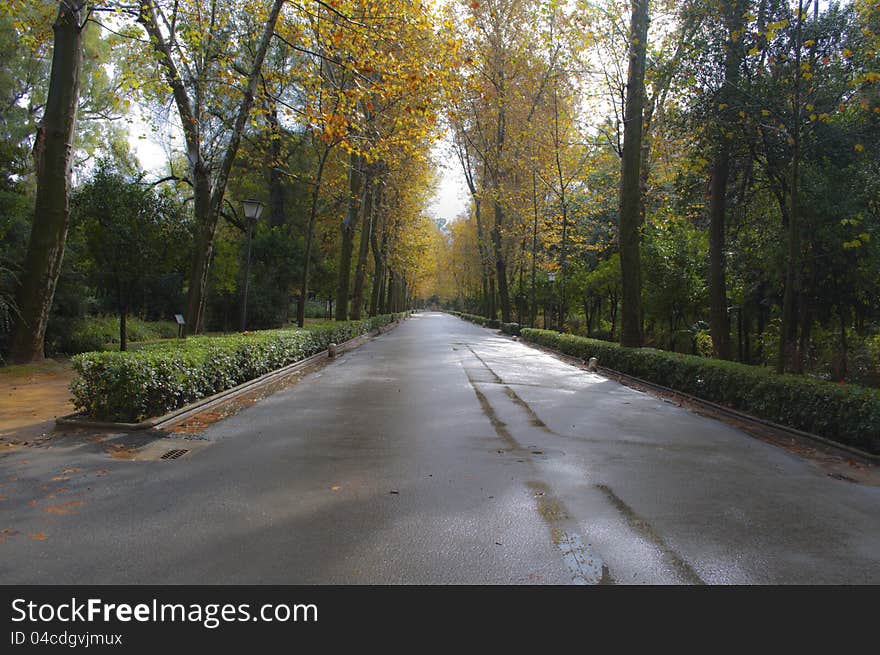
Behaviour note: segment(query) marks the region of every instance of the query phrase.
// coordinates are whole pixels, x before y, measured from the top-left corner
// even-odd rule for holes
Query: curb
[[[758,424],[799,437],[814,441],[827,447],[854,455],[876,464],[880,464],[880,456],[830,439],[748,414],[692,395],[604,367],[598,366],[598,372],[605,376],[628,386],[635,384],[650,388],[660,392],[683,398],[695,404],[704,406],[742,421]]]
[[[803,439],[814,442],[827,448],[858,457],[872,464],[880,464],[880,456],[830,439],[757,417],[695,396],[610,369],[606,367],[598,366],[597,372],[608,378],[630,387],[634,384],[641,385],[659,392],[685,399],[696,405],[702,406],[742,421],[767,427]],[[551,353],[570,362],[576,362],[579,366],[582,361],[554,349],[524,340],[520,337],[511,337],[511,339],[541,351]],[[504,334],[496,329],[477,326]]]
[[[124,422],[99,421],[82,418],[77,418],[77,413],[56,418],[55,423],[60,426],[131,432],[155,428],[200,412],[222,402],[226,401],[307,367],[323,359],[330,359],[328,350],[324,350],[309,357],[275,370],[231,388],[203,398],[158,417],[152,417],[136,423]],[[360,346],[364,343],[395,328],[401,322],[397,320],[370,332],[357,336],[336,346],[336,356]]]

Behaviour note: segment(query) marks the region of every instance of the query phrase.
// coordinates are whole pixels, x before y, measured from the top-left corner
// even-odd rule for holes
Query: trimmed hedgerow
[[[492,329],[501,329],[502,325],[501,321],[494,319],[490,319],[482,316],[465,313],[454,311],[449,311],[449,313],[462,319]]]
[[[70,383],[76,409],[94,419],[117,421],[139,421],[151,416],[159,416],[199,399],[228,389],[325,350],[331,342],[340,343],[405,317],[403,313],[378,316],[373,318],[305,329],[271,330],[217,337],[196,336],[183,340],[172,340],[132,352],[95,352],[80,354],[71,359],[77,377]]]
[[[880,390],[832,383],[803,376],[780,375],[760,367],[645,348],[626,348],[613,343],[545,330],[522,328],[521,338],[582,359],[596,357],[602,366],[748,413],[761,418],[785,425],[874,453],[880,453]]]

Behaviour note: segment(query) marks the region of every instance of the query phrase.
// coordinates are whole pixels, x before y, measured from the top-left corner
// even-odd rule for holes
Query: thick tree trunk
[[[70,178],[83,51],[85,16],[85,0],[61,2],[53,28],[54,42],[48,93],[43,117],[38,131],[35,146],[37,184],[34,217],[20,285],[17,295],[18,318],[11,338],[9,363],[26,363],[44,359],[45,333],[63,258],[69,221]]]
[[[120,307],[120,351],[127,351],[127,307]]]
[[[374,260],[374,273],[372,282],[369,312],[369,316],[376,316],[379,312],[380,307],[379,302],[382,283],[384,276],[384,269],[380,257],[374,250],[373,254]]]
[[[365,177],[359,250],[355,273],[355,277],[351,311],[351,320],[360,320],[363,305],[363,301],[367,262],[374,215],[374,194],[372,181],[369,175]]]
[[[537,203],[536,182],[536,174],[533,170],[532,175],[533,224],[530,281],[530,300],[531,308],[529,325],[534,328],[536,323],[537,315],[536,290],[536,263],[537,245],[538,219],[539,215]]]
[[[389,284],[390,270],[383,256],[383,274],[381,280],[381,285],[379,291],[379,307],[378,311],[379,315],[387,313],[387,288]]]
[[[488,309],[489,307],[488,318],[495,319],[497,318],[497,313],[496,300],[497,298],[495,281],[496,279],[496,275],[494,271],[490,271],[489,278],[489,302]]]
[[[491,235],[495,261],[495,268],[497,277],[498,293],[501,309],[502,322],[511,322],[511,308],[506,263],[503,251],[502,233],[504,218],[503,208],[500,200],[496,199],[494,203],[494,211],[495,219]],[[493,310],[493,320],[495,315]]]
[[[370,316],[376,316],[380,311],[380,303],[381,293],[385,272],[383,259],[378,236],[381,229],[379,219],[382,215],[381,191],[380,190],[379,200],[376,204],[376,214],[374,218],[375,225],[374,225],[370,235],[370,246],[373,257],[374,269],[369,310]]]
[[[336,321],[344,321],[348,319],[349,295],[354,239],[361,202],[361,182],[362,174],[360,168],[361,164],[359,156],[353,153],[349,156],[349,196],[347,214],[341,225],[341,240],[337,287],[337,302],[335,316]]]
[[[642,341],[641,308],[640,240],[639,232],[640,212],[640,169],[642,130],[642,116],[645,92],[644,81],[648,24],[648,0],[633,0],[632,8],[629,60],[625,112],[624,141],[621,168],[619,242],[622,278],[621,346],[639,347]]]
[[[389,268],[388,282],[387,287],[387,297],[385,311],[384,313],[390,313],[394,312],[394,300],[396,293],[396,283],[397,277],[395,272]]]
[[[203,165],[197,165],[191,169],[194,191],[194,215],[196,226],[196,233],[190,267],[185,329],[188,334],[201,332],[203,317],[203,302],[216,222],[211,208],[211,188],[210,171]]]
[[[489,281],[490,274],[488,270],[488,264],[489,258],[486,244],[484,238],[484,229],[482,224],[481,207],[481,203],[480,198],[476,197],[476,193],[475,188],[471,190],[474,197],[474,209],[477,232],[477,242],[481,265],[481,278],[483,290],[483,304],[482,311],[483,315],[487,315],[490,311],[492,303],[489,297]]]
[[[732,149],[727,126],[731,122],[722,116],[720,121],[721,127],[713,163],[710,184],[710,201],[709,289],[710,301],[710,329],[715,357],[731,359],[730,328],[726,287],[725,244],[726,214],[726,199]],[[727,40],[725,58],[725,69],[723,85],[718,96],[719,104],[726,106],[721,112],[732,113],[736,104],[735,92],[739,82],[742,57],[742,36],[743,18],[747,8],[746,3],[741,0],[730,0],[724,7]]]
[[[801,370],[800,357],[796,344],[797,334],[797,322],[796,303],[801,294],[801,247],[799,182],[800,152],[801,90],[801,60],[803,1],[799,0],[796,24],[795,63],[795,77],[792,104],[793,113],[792,134],[793,145],[792,153],[790,197],[790,211],[788,229],[788,253],[785,278],[779,351],[777,355],[777,372],[781,373],[789,369]]]

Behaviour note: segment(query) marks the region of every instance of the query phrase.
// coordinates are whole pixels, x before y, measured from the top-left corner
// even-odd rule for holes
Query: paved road
[[[12,453],[0,459],[0,582],[13,583],[880,583],[880,488],[831,479],[814,464],[728,427],[560,362],[553,357],[447,315],[428,313],[414,318],[294,385],[215,425],[202,434],[211,445],[177,461],[115,461],[89,445]]]

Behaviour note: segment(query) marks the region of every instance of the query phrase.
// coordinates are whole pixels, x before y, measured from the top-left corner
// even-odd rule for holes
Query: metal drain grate
[[[178,459],[190,450],[187,449],[172,449],[163,454],[159,459],[166,460]]]

